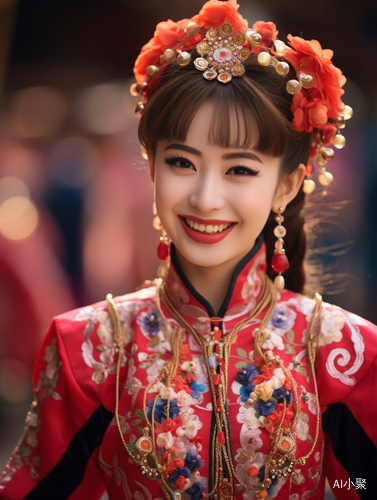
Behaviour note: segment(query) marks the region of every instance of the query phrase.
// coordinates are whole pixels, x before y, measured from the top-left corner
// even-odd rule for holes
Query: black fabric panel
[[[346,405],[342,403],[336,403],[330,405],[327,410],[323,413],[322,420],[323,429],[331,439],[333,451],[336,458],[348,473],[349,478],[355,483],[356,478],[361,478],[366,480],[366,489],[359,489],[355,490],[362,500],[376,500],[377,496],[375,486],[375,482],[377,474],[377,450],[374,444],[362,428]],[[365,411],[368,411],[366,402]]]
[[[170,250],[170,254],[173,265],[179,276],[188,290],[198,302],[205,307],[210,317],[224,317],[234,290],[238,277],[244,268],[253,258],[259,251],[264,241],[261,233],[258,237],[253,248],[248,252],[238,264],[233,275],[227,294],[221,306],[217,316],[211,304],[200,294],[196,290],[189,281],[180,266],[177,259],[175,247],[173,243],[171,243]]]
[[[102,443],[103,437],[113,417],[112,413],[100,406],[78,432],[72,440],[67,450],[60,461],[55,467],[23,500],[66,500],[80,484],[84,477],[86,465],[95,449]]]

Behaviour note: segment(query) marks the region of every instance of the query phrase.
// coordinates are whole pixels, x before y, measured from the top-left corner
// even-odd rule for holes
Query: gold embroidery
[[[104,460],[102,454],[102,446],[99,454],[99,461],[100,465],[104,470],[110,478],[114,473],[114,478],[117,485],[120,486],[123,481],[123,492],[125,496],[126,500],[132,500],[133,495],[130,490],[126,474],[118,465],[118,456],[114,455],[112,465],[107,464]],[[138,482],[134,480],[134,484],[146,494],[147,500],[163,500],[161,497],[154,499],[149,490],[145,486]],[[144,496],[139,492],[135,492],[134,497],[139,499],[144,500]]]
[[[61,397],[55,390],[59,377],[58,372],[63,363],[57,357],[56,338],[54,337],[49,345],[45,347],[45,354],[42,360],[46,362],[46,369],[40,372],[40,377],[37,383],[35,391],[36,395],[25,420],[25,427],[17,445],[4,470],[4,474],[1,478],[0,483],[4,484],[10,480],[16,472],[26,465],[30,467],[30,474],[36,480],[39,476],[37,470],[40,464],[40,457],[38,453],[38,435],[41,425],[39,417],[39,399],[51,396],[56,400],[61,401]]]
[[[37,396],[43,395],[43,397],[47,397],[50,395],[57,400],[62,400],[61,396],[55,391],[56,386],[59,378],[58,372],[63,363],[58,359],[56,346],[55,344],[57,339],[53,338],[50,345],[46,346],[45,350],[45,354],[43,359],[47,364],[45,370],[40,372],[40,379],[38,380],[36,388],[37,392]]]

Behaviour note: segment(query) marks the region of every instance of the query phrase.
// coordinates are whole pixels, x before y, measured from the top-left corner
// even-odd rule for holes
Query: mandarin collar
[[[209,332],[212,324],[216,324],[221,320],[224,331],[228,329],[226,325],[230,327],[244,316],[252,311],[263,293],[264,281],[264,275],[266,271],[266,248],[261,234],[257,239],[254,246],[238,264],[233,275],[227,294],[217,314],[210,303],[196,290],[185,275],[178,262],[175,247],[171,243],[170,250],[171,261],[165,285],[166,292],[180,314],[201,333],[205,334]]]

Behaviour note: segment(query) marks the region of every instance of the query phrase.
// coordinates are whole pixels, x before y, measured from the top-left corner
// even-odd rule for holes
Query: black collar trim
[[[223,318],[229,305],[238,277],[247,264],[251,261],[261,248],[264,240],[262,235],[259,235],[254,246],[243,258],[238,264],[233,275],[232,280],[225,298],[217,315],[209,301],[202,296],[192,285],[179,265],[174,244],[172,242],[170,249],[171,260],[174,267],[187,289],[192,295],[207,311],[210,317],[219,317]]]

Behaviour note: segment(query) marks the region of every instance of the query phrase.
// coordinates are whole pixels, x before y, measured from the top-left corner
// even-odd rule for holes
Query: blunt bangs
[[[293,128],[291,122],[286,116],[291,117],[289,96],[286,97],[286,109],[281,111],[281,88],[275,96],[268,88],[276,89],[285,84],[275,71],[270,72],[252,61],[248,65],[246,77],[234,78],[227,85],[217,81],[207,81],[193,64],[184,68],[172,64],[164,72],[150,96],[139,124],[139,141],[154,157],[159,140],[170,140],[185,142],[190,125],[200,107],[207,103],[212,104],[212,126],[209,132],[208,142],[225,148],[244,149],[253,149],[274,157],[283,156],[293,136]],[[256,122],[259,132],[258,138],[252,137],[251,130]]]

